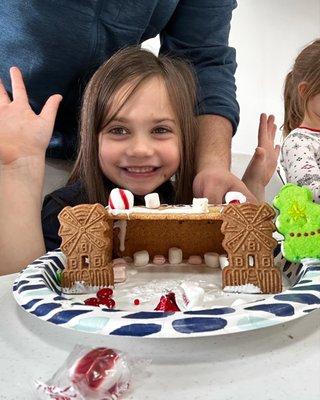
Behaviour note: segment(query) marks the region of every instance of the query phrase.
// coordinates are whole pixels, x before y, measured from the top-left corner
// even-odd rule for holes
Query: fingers
[[[260,116],[259,126],[258,131],[258,145],[259,147],[263,147],[264,142],[265,138],[265,134],[267,130],[267,117],[265,113],[262,113]]]
[[[58,108],[60,103],[62,99],[62,95],[56,94],[51,96],[50,96],[43,107],[41,113],[40,112],[40,117],[44,119],[53,125],[55,120]]]
[[[269,134],[269,138],[272,140],[274,140],[276,132],[277,127],[275,123],[274,124],[275,119],[274,115],[269,115],[267,122],[267,130]]]
[[[0,81],[0,106],[3,105],[10,104],[11,101],[5,88],[1,80]]]
[[[280,152],[281,146],[280,145],[276,145],[274,149],[275,150],[276,158],[277,159],[278,159]]]
[[[258,147],[265,147],[268,143],[272,142],[272,146],[275,138],[277,127],[275,123],[274,124],[275,119],[274,115],[270,115],[268,116],[264,113],[263,112],[260,116],[258,135]]]
[[[26,90],[21,72],[18,67],[11,67],[10,69],[10,73],[12,88],[12,94],[13,100],[19,102],[28,103],[28,99],[27,95]]]

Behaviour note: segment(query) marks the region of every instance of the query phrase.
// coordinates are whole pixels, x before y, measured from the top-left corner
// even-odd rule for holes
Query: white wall
[[[232,26],[230,37],[230,45],[237,49],[237,57],[238,67],[236,75],[238,99],[241,109],[239,130],[233,141],[233,152],[252,154],[256,146],[258,120],[261,112],[271,113],[275,115],[279,128],[283,121],[282,94],[284,79],[297,54],[305,44],[320,36],[320,0],[238,0],[238,6],[233,13]],[[156,53],[159,48],[159,39],[155,38],[145,42],[143,46]]]
[[[241,121],[239,127],[238,132],[233,141],[233,151],[252,154],[256,146],[258,118],[261,112],[274,113],[279,128],[283,122],[283,99],[282,95],[285,76],[289,71],[296,56],[303,46],[320,36],[320,0],[238,0],[238,6],[233,14],[232,27],[230,37],[230,44],[237,49],[237,56],[238,68],[236,74],[238,100],[241,108],[240,117]],[[278,131],[279,138],[282,135]]]

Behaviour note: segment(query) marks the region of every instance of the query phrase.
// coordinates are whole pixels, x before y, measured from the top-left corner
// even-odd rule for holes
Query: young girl
[[[29,105],[21,73],[17,68],[11,68],[13,102],[0,84],[0,219],[3,225],[0,231],[1,269],[3,273],[14,272],[46,252],[60,245],[58,215],[64,206],[99,202],[106,206],[108,199],[108,194],[113,187],[124,187],[135,194],[135,204],[143,203],[143,196],[148,193],[158,192],[163,203],[190,203],[192,199],[192,183],[194,176],[195,145],[197,138],[197,123],[194,113],[196,101],[195,82],[191,71],[185,63],[165,57],[158,58],[148,51],[135,48],[119,51],[99,68],[92,78],[85,92],[81,114],[79,154],[67,186],[54,192],[45,199],[40,217],[45,153],[52,131],[55,117],[61,96],[55,95],[49,98],[40,115],[34,114]],[[244,176],[245,183],[259,197],[274,172],[278,151],[273,145],[275,131],[274,118],[263,114],[260,120],[258,148]]]
[[[307,186],[312,190],[315,202],[320,203],[320,40],[316,40],[305,48],[298,56],[295,61],[292,71],[286,77],[284,93],[285,113],[283,132],[285,138],[282,147],[280,160],[286,175],[287,182],[289,182]]]

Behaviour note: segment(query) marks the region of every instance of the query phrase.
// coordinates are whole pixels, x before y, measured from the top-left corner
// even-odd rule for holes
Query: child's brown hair
[[[296,59],[293,67],[286,77],[284,91],[284,114],[283,135],[286,136],[295,128],[299,127],[304,118],[307,108],[307,104],[310,98],[311,98],[320,92],[320,40],[317,39],[302,50]],[[303,95],[300,95],[298,87],[301,82],[306,82],[307,85]]]
[[[195,114],[196,96],[196,88],[194,76],[188,65],[183,61],[165,56],[157,56],[146,50],[135,47],[130,47],[117,52],[96,71],[88,84],[84,94],[80,122],[80,149],[75,165],[68,183],[72,183],[79,180],[83,183],[90,203],[99,202],[106,205],[108,195],[108,191],[104,184],[104,177],[99,165],[98,154],[98,140],[99,132],[114,118],[126,101],[143,80],[155,76],[160,76],[166,85],[167,91],[179,124],[181,133],[180,142],[180,165],[175,175],[175,203],[189,203],[192,199],[192,186],[195,170],[194,164],[195,160],[195,146],[198,130]],[[117,110],[110,115],[111,105],[118,90],[130,82],[129,88]]]

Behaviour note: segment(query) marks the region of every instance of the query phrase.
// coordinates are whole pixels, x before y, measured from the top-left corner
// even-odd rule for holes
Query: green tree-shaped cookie
[[[320,258],[320,206],[312,201],[312,192],[306,187],[302,187],[292,184],[287,184],[281,188],[279,193],[274,199],[273,204],[280,211],[276,221],[276,225],[279,232],[284,236],[284,240],[282,250],[286,259],[292,262],[298,262],[305,258]]]

